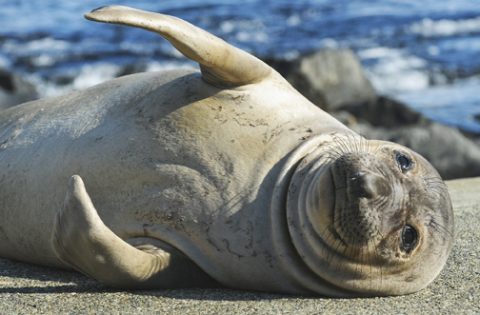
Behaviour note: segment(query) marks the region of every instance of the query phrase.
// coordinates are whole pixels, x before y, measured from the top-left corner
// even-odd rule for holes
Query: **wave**
[[[459,20],[451,20],[447,19],[435,20],[428,18],[423,19],[419,22],[413,23],[409,28],[411,33],[420,35],[424,37],[442,37],[476,33],[480,33],[480,17],[475,18]]]
[[[428,88],[431,82],[430,78],[430,74],[428,70],[428,64],[425,60],[410,54],[405,50],[386,47],[377,47],[358,51],[358,55],[363,63],[368,65],[365,68],[367,75],[377,91],[381,94],[388,95],[395,95],[406,92],[420,90]]]
[[[453,126],[459,126],[459,121],[462,129],[476,133],[480,133],[480,125],[475,117],[479,114],[480,104],[480,100],[478,94],[480,83],[480,76],[463,80],[459,80],[451,84],[434,86],[427,89],[402,93],[396,96],[397,99],[406,102],[411,106],[433,119]],[[458,108],[461,103],[461,110]]]
[[[27,79],[36,85],[39,92],[39,97],[49,97],[61,95],[71,91],[82,90],[120,76],[138,72],[148,72],[163,71],[177,69],[188,69],[196,67],[193,62],[173,62],[149,62],[145,64],[131,65],[124,66],[106,62],[93,64],[86,64],[71,72],[68,77],[63,77],[62,80],[50,80],[37,75],[33,75],[27,76]]]

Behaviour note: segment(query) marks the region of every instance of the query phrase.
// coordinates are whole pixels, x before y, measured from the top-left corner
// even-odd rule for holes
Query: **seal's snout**
[[[391,192],[391,190],[387,180],[382,175],[371,172],[359,171],[351,175],[348,180],[351,193],[358,198],[362,198],[373,199],[380,196],[388,196]]]
[[[390,173],[387,167],[375,155],[368,152],[354,152],[343,155],[334,162],[331,169],[335,185],[335,208],[333,212],[333,222],[336,233],[343,241],[346,245],[350,246],[366,248],[374,242],[379,241],[379,234],[380,236],[382,210],[378,205],[384,205],[393,192],[393,187],[388,177]]]
[[[391,195],[391,186],[388,179],[385,174],[389,173],[385,166],[376,159],[376,157],[368,153],[361,154],[357,153],[353,154],[347,154],[336,160],[332,168],[336,182],[340,183],[344,183],[344,187],[350,201],[355,202],[360,198],[373,199],[380,197],[385,197]]]

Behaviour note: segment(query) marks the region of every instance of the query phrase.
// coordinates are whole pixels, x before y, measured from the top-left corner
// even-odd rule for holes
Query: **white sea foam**
[[[299,14],[293,14],[288,17],[286,21],[288,26],[292,27],[293,26],[297,26],[301,24],[302,20]]]
[[[236,27],[235,23],[234,22],[230,20],[225,20],[227,21],[223,21],[220,25],[220,30],[225,33],[230,33],[234,31]]]
[[[473,77],[468,79],[455,81],[453,84],[437,85],[420,91],[410,91],[396,95],[396,98],[416,108],[434,119],[448,124],[460,126],[461,128],[475,132],[480,132],[480,125],[474,117],[480,113],[480,100],[478,97],[478,91],[480,91],[480,77]]]
[[[62,85],[56,83],[52,81],[48,81],[38,76],[34,75],[28,76],[28,79],[34,83],[38,88],[41,97],[47,97],[61,95],[76,90],[81,90],[117,77],[122,68],[117,65],[109,63],[99,63],[101,64],[86,65],[82,66],[70,84]],[[162,71],[177,69],[198,69],[197,63],[187,61],[185,62],[151,62],[147,64],[145,72]]]
[[[2,51],[9,54],[16,55],[21,51],[21,55],[30,56],[30,60],[33,66],[42,67],[46,67],[54,65],[60,55],[67,52],[71,47],[71,44],[66,41],[54,39],[50,37],[24,42],[20,42],[13,40],[6,40],[1,47]]]
[[[32,82],[36,86],[38,94],[39,94],[39,98],[50,97],[61,95],[73,90],[72,85],[58,85],[51,81],[48,81],[36,75],[27,75],[26,77],[28,81]]]
[[[439,46],[440,50],[441,49],[452,51],[460,51],[464,53],[469,52],[479,52],[480,50],[480,37],[470,38],[472,37],[468,37],[466,38],[453,38],[444,40]]]
[[[398,50],[396,49],[391,48],[387,47],[373,47],[375,48],[370,48],[362,50],[357,53],[360,58],[363,59],[373,59],[384,58],[393,54],[398,54]]]
[[[262,21],[256,19],[254,20],[228,20],[221,22],[220,26],[220,30],[225,34],[229,34],[234,36],[234,38],[240,42],[253,42],[262,43],[268,41],[268,36],[265,30],[265,26]]]
[[[69,48],[70,47],[70,43],[66,41],[56,39],[49,37],[31,41],[29,41],[23,48],[31,51],[48,50],[48,51],[55,50],[65,50]]]
[[[339,48],[340,46],[340,44],[335,39],[331,38],[325,38],[321,40],[320,39],[319,45],[320,47],[325,48]]]
[[[0,69],[6,69],[10,68],[11,64],[11,61],[7,58],[1,55],[0,56]]]
[[[50,53],[54,52],[65,51],[70,48],[70,43],[66,41],[54,39],[50,37],[39,39],[26,42],[19,42],[12,40],[8,40],[4,42],[2,46],[2,50],[6,52],[13,53],[20,51],[24,54],[29,53],[33,53],[46,52]]]
[[[82,66],[71,83],[66,85],[59,85],[54,82],[46,80],[36,75],[29,76],[28,79],[35,83],[38,88],[38,91],[41,97],[47,97],[60,95],[75,90],[81,90],[111,79],[117,76],[120,69],[120,67],[116,65],[107,63],[103,63],[104,64],[86,65]]]
[[[419,22],[414,23],[408,28],[412,33],[421,35],[427,37],[436,37],[449,36],[472,33],[480,32],[480,17],[475,17],[477,18],[458,20],[451,20],[445,19],[437,20],[433,20],[429,18],[425,18]]]
[[[402,50],[384,47],[378,47],[359,51],[358,54],[363,62],[369,64],[365,69],[368,77],[378,92],[382,94],[393,95],[407,91],[412,91],[421,90],[427,88],[430,84],[429,74],[427,70],[427,62]]]
[[[158,62],[154,61],[147,64],[147,66],[145,70],[147,72],[162,71],[166,71],[176,69],[198,69],[198,64],[192,61],[176,62]]]
[[[258,30],[265,29],[265,25],[263,23],[260,19],[254,19],[252,20],[246,19],[244,20],[226,20],[221,22],[220,26],[220,30],[223,32],[227,33],[231,33],[235,31],[244,30]]]
[[[357,17],[380,16],[411,16],[413,11],[414,12],[423,16],[435,14],[458,13],[465,13],[478,12],[480,5],[478,0],[444,0],[440,1],[436,0],[424,0],[420,1],[416,0],[404,0],[400,1],[396,0],[382,0],[380,1],[348,1],[344,9],[344,14]]]
[[[47,53],[48,54],[40,54],[31,58],[31,60],[32,64],[38,67],[44,67],[54,65],[56,61],[56,58],[52,56]]]
[[[286,60],[293,60],[299,57],[300,56],[300,52],[297,50],[291,50],[282,54],[281,57]]]
[[[268,41],[268,35],[264,32],[257,32],[241,31],[237,33],[236,38],[238,41],[243,42],[251,42],[264,43]]]
[[[478,98],[478,91],[480,91],[480,77],[472,77],[472,78],[456,81],[452,84],[435,86],[425,90],[419,91],[414,91],[402,93],[397,96],[398,98],[418,107],[430,108],[455,107],[459,104],[476,103],[480,106],[480,101]]]
[[[88,65],[83,66],[78,76],[74,80],[72,84],[73,89],[77,90],[84,89],[111,79],[115,77],[118,73],[120,69],[119,66],[107,63],[104,64]]]

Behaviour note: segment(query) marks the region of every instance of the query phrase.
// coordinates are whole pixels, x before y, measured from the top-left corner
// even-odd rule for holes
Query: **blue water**
[[[480,123],[473,118],[480,110],[480,1],[476,0],[405,0],[401,1],[385,0],[309,0],[299,1],[247,0],[125,1],[51,1],[0,0],[0,66],[22,73],[39,86],[42,96],[59,94],[74,89],[80,89],[116,76],[123,67],[128,66],[147,71],[188,64],[167,42],[155,35],[141,30],[94,23],[83,20],[82,14],[99,6],[115,3],[175,15],[202,27],[234,44],[263,58],[274,57],[292,58],[325,47],[349,47],[357,53],[376,89],[381,93],[395,97],[418,109],[434,119],[472,131],[480,133]]]

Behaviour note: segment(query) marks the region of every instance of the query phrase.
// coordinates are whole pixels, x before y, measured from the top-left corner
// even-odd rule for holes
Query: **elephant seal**
[[[0,112],[0,219],[0,256],[39,264],[74,269],[109,285],[124,288],[165,288],[220,285],[235,288],[299,294],[315,294],[338,297],[407,294],[423,288],[435,278],[442,268],[451,249],[453,236],[453,215],[447,189],[436,171],[422,157],[406,148],[392,143],[364,139],[308,101],[296,91],[276,72],[257,58],[186,22],[170,16],[118,6],[98,8],[85,16],[91,20],[139,27],[159,33],[186,56],[200,64],[201,72],[188,70],[129,75],[68,95],[28,103]]]

